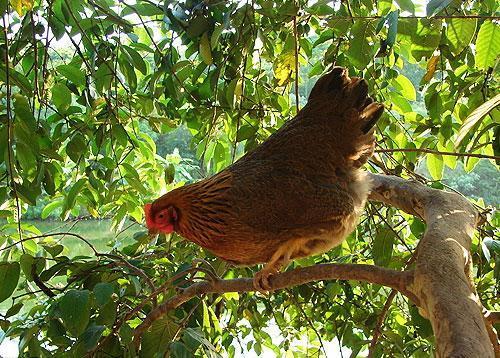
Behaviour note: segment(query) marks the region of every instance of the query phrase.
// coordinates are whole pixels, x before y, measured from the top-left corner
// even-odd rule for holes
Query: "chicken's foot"
[[[269,277],[278,273],[279,273],[282,268],[287,266],[290,262],[290,258],[293,252],[288,245],[282,245],[273,255],[270,261],[265,264],[262,270],[261,270],[254,275],[253,282],[254,288],[261,293],[266,294],[272,290],[269,281]]]

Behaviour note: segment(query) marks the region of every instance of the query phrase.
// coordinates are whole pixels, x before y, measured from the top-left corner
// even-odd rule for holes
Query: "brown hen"
[[[370,183],[365,172],[360,168],[373,153],[375,141],[373,134],[375,124],[383,112],[383,105],[375,102],[368,96],[367,81],[355,77],[349,78],[345,68],[336,67],[328,74],[319,79],[312,90],[307,104],[302,110],[257,148],[211,178],[173,190],[145,206],[147,227],[153,231],[176,232],[185,238],[207,249],[222,259],[238,265],[252,265],[265,262],[263,269],[254,276],[254,286],[261,291],[270,289],[269,278],[294,259],[324,252],[341,243],[354,228],[370,189]]]

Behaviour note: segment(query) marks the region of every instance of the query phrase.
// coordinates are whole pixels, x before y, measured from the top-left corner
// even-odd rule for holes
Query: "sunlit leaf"
[[[10,0],[10,3],[19,16],[23,16],[25,11],[28,11],[32,9],[34,3],[33,0]]]
[[[427,63],[427,70],[423,78],[424,83],[425,82],[429,82],[434,76],[434,74],[437,68],[437,64],[439,63],[440,56],[435,55],[430,58]]]
[[[402,95],[409,100],[415,101],[416,99],[416,92],[414,87],[410,80],[408,78],[401,74],[400,74],[396,77],[395,81],[397,85],[401,88]]]
[[[481,26],[479,32],[477,36],[476,45],[476,66],[481,69],[486,69],[493,66],[500,53],[500,34],[499,25],[491,21],[485,21]]]
[[[455,55],[457,55],[462,52],[463,49],[469,45],[476,32],[477,19],[471,19],[453,18],[447,22],[446,35],[449,42],[451,52]]]
[[[500,103],[500,94],[497,94],[496,96],[490,99],[481,105],[472,112],[466,119],[462,125],[458,133],[457,138],[455,142],[455,146],[459,146],[464,138],[470,131],[474,127],[490,112],[497,107]]]
[[[427,168],[429,172],[434,180],[439,180],[442,178],[443,174],[444,165],[442,156],[439,154],[428,154],[426,157]]]

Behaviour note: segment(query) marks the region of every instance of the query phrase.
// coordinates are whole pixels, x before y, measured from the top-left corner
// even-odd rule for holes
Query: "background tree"
[[[480,300],[486,309],[499,311],[498,280],[500,263],[499,214],[485,208],[485,203],[498,207],[498,161],[500,153],[497,66],[500,47],[497,1],[431,1],[426,5],[405,0],[354,1],[188,1],[6,0],[0,2],[4,32],[0,39],[0,237],[0,337],[19,338],[19,350],[25,356],[86,355],[118,356],[135,354],[134,332],[159,302],[168,302],[180,288],[214,272],[225,279],[251,277],[257,268],[232,268],[176,236],[150,239],[142,226],[142,204],[181,184],[218,171],[267,138],[302,106],[315,80],[333,65],[346,66],[351,74],[366,77],[377,100],[388,107],[378,126],[379,150],[368,169],[416,180],[440,189],[449,185],[462,189],[487,221],[472,237],[473,280]],[[267,297],[251,293],[197,296],[154,321],[143,331],[140,355],[236,355],[245,352],[305,355],[361,354],[427,357],[436,348],[432,328],[410,299],[382,286],[348,280],[326,280],[290,287]],[[321,256],[296,261],[291,268],[329,262],[375,264],[395,271],[413,267],[415,249],[426,228],[418,218],[379,204],[370,204],[357,230],[341,246]],[[111,218],[115,234],[104,238],[91,232],[77,233],[71,225],[82,219]],[[43,224],[25,220],[30,216],[45,218],[56,215],[72,224],[58,230],[43,230]],[[191,264],[195,258],[205,258],[200,270],[193,272]],[[458,166],[463,174],[442,176]]]

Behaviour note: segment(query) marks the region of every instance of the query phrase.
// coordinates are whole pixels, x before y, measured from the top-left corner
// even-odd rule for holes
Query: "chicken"
[[[186,239],[203,247],[222,259],[236,265],[251,265],[263,263],[265,267],[254,276],[254,288],[263,292],[270,290],[269,278],[295,259],[325,252],[341,243],[354,228],[361,213],[370,190],[370,181],[361,167],[373,153],[375,143],[374,126],[383,111],[383,104],[375,103],[368,95],[367,81],[359,78],[349,78],[345,68],[335,67],[332,71],[318,80],[312,90],[305,107],[256,149],[246,154],[233,164],[212,177],[172,190],[145,207],[146,224],[151,231],[169,233],[175,231]]]

